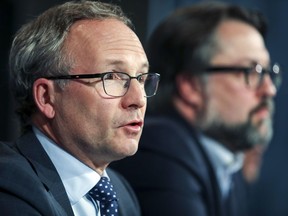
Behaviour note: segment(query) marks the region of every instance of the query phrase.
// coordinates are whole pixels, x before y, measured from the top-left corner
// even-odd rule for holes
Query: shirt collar
[[[243,164],[243,160],[244,156],[242,152],[234,154],[230,151],[221,144],[218,142],[206,136],[202,135],[200,138],[209,156],[209,157],[212,161],[214,168],[218,169],[222,169],[227,173],[231,174],[235,173],[240,170]]]
[[[94,187],[100,179],[101,176],[95,171],[83,163],[61,148],[53,141],[43,134],[40,130],[33,126],[33,131],[48,155],[55,167],[62,181],[65,188],[67,194],[72,205],[76,203],[84,196],[88,193],[90,189]],[[102,175],[108,177],[106,171]]]

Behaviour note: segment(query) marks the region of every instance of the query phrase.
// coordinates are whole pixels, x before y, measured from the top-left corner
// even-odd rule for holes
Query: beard
[[[204,134],[213,139],[217,141],[225,146],[233,152],[244,151],[252,148],[257,145],[267,146],[271,140],[273,135],[272,120],[272,116],[274,108],[274,105],[271,99],[264,99],[256,108],[251,111],[246,122],[238,123],[233,123],[224,122],[222,118],[218,115],[214,113],[213,117],[209,116],[207,110],[208,106],[206,103],[206,107],[199,116],[198,120],[198,124],[200,129]],[[262,108],[265,108],[269,110],[271,114],[268,118],[262,120],[256,123],[253,123],[252,118],[254,114]]]

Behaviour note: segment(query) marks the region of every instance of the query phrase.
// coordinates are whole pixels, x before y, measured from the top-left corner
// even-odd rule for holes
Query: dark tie
[[[100,205],[100,208],[101,216],[118,216],[118,205],[117,200],[116,193],[113,189],[113,185],[112,185],[107,177],[101,177],[100,181],[89,191],[89,195],[96,201],[99,201]]]

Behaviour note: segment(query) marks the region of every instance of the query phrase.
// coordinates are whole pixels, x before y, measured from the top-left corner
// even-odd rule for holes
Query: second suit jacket
[[[73,211],[71,206],[63,184],[53,164],[33,132],[29,132],[14,143],[8,145],[7,143],[0,143],[0,203],[1,215],[17,216],[21,215],[62,216],[73,216]],[[110,169],[106,169],[119,199],[119,214],[122,216],[131,216],[140,215],[139,205],[134,193],[125,179]]]
[[[201,144],[198,138],[198,134],[176,111],[172,110],[166,115],[146,116],[145,124],[139,146],[139,150],[133,157],[122,160],[111,166],[126,177],[134,189],[138,197],[144,216],[156,216],[160,215],[171,216],[179,215],[184,216],[222,216],[226,215],[233,216],[245,216],[246,204],[241,203],[245,197],[245,193],[242,194],[242,190],[238,190],[238,184],[233,186],[241,193],[234,196],[229,207],[231,213],[225,213],[226,209],[222,200],[220,191],[215,172],[208,156]]]

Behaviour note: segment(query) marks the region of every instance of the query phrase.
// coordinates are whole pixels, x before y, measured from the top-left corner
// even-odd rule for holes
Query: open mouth
[[[132,126],[137,126],[142,127],[143,123],[141,122],[133,122],[131,123],[128,124]]]

